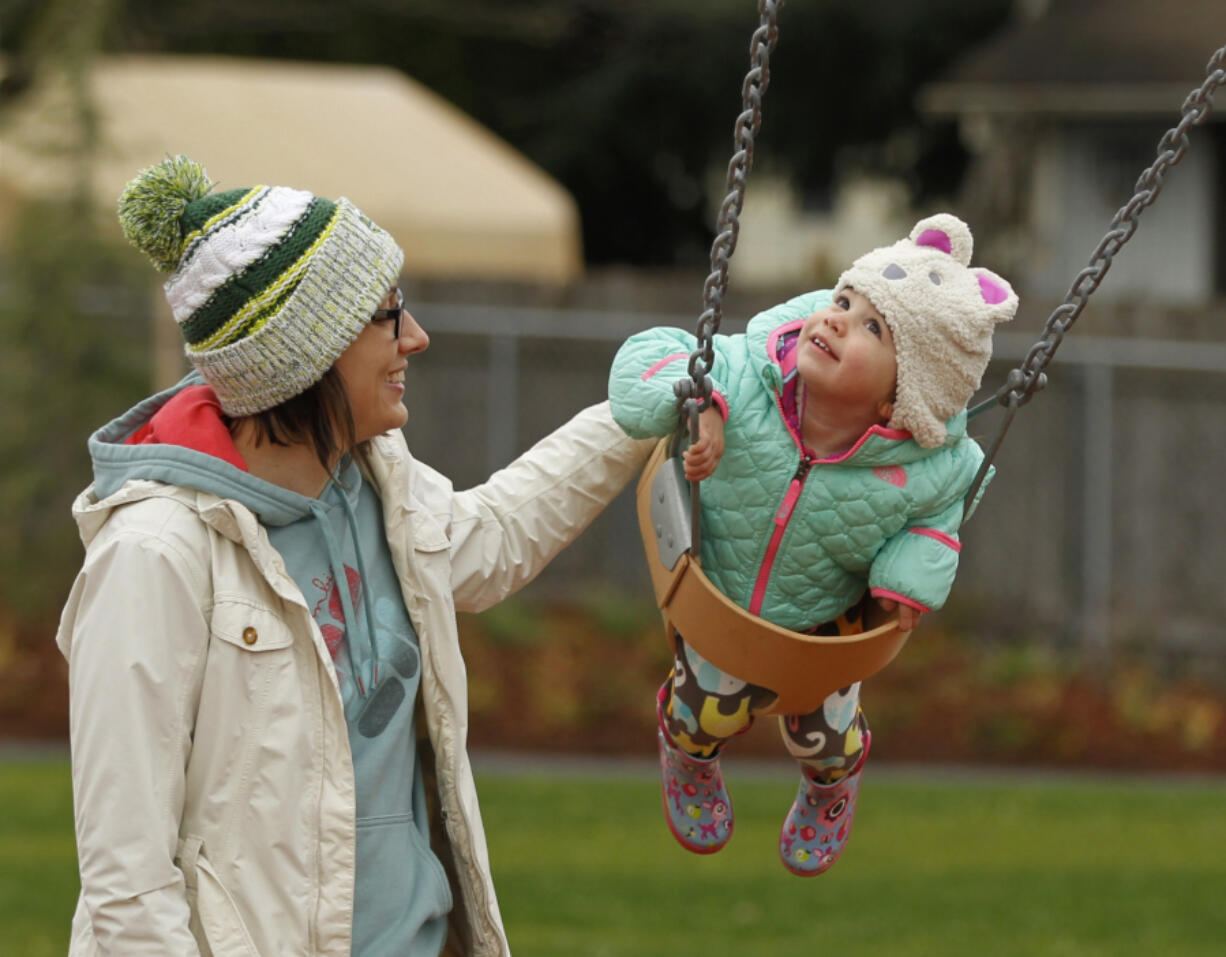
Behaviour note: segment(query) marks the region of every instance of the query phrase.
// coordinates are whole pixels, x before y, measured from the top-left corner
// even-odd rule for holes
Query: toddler
[[[859,257],[839,278],[834,289],[804,294],[752,318],[744,335],[715,335],[712,405],[700,415],[700,437],[683,455],[687,479],[702,482],[702,569],[719,590],[751,613],[798,632],[846,634],[862,631],[865,602],[876,601],[910,631],[923,613],[943,606],[956,572],[963,501],[984,454],[967,433],[966,404],[978,387],[990,357],[993,326],[1016,313],[1018,299],[1008,283],[988,270],[969,267],[973,241],[968,225],[950,214],[938,214],[918,222],[907,238]],[[733,813],[717,762],[728,739],[744,731],[775,700],[772,692],[715,669],[678,635],[674,665],[657,698],[663,804],[671,832],[688,851],[711,854],[724,846],[733,832]],[[859,682],[832,694],[814,713],[781,718],[784,745],[800,764],[801,785],[781,831],[779,849],[784,866],[798,875],[820,875],[837,861],[848,838],[870,736],[859,702]],[[672,382],[685,375],[695,338],[679,329],[660,327],[633,336],[618,350],[609,379],[614,418],[633,437],[664,436],[678,427]]]

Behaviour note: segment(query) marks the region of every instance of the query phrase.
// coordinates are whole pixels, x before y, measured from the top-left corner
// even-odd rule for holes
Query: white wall
[[[1033,294],[1063,298],[1080,269],[1086,266],[1117,210],[1132,197],[1138,177],[1153,162],[1162,128],[1124,130],[1118,127],[1064,128],[1046,133],[1037,146],[1032,199],[1033,246],[1023,284]],[[1213,142],[1193,132],[1191,148],[1181,162],[1167,173],[1159,198],[1141,213],[1138,230],[1112,264],[1109,275],[1095,296],[1103,301],[1137,300],[1169,305],[1193,305],[1207,302],[1213,295],[1214,216],[1221,214],[1212,203]]]
[[[1061,299],[1079,271],[1086,266],[1117,210],[1132,198],[1139,175],[1154,161],[1157,144],[1166,127],[1123,124],[1048,128],[1035,142],[1029,229],[1021,265],[1009,274],[1025,294]],[[730,282],[739,287],[792,285],[799,291],[830,283],[856,257],[873,248],[894,242],[906,234],[920,214],[909,208],[904,188],[897,182],[856,177],[841,184],[830,212],[808,211],[786,179],[755,170],[750,181],[741,218],[741,232],[730,270]],[[1168,173],[1157,201],[1141,213],[1139,229],[1119,255],[1095,298],[1104,301],[1138,301],[1173,306],[1202,305],[1214,295],[1214,216],[1226,214],[1214,204],[1213,172],[1217,162],[1213,140],[1193,129],[1191,150]]]
[[[730,283],[764,286],[794,285],[798,293],[832,282],[854,259],[873,248],[895,242],[908,232],[915,220],[908,207],[905,189],[901,184],[885,180],[855,179],[841,185],[832,210],[824,214],[803,209],[801,200],[786,180],[754,172],[747,190],[737,248],[731,260]]]

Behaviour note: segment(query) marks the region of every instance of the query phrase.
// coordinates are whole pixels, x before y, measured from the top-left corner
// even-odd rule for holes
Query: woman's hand
[[[699,415],[699,439],[683,451],[683,461],[685,477],[690,481],[700,481],[710,476],[715,470],[725,450],[724,431],[724,420],[719,410],[713,404]]]
[[[877,600],[881,608],[887,612],[893,612],[896,608],[899,612],[899,630],[904,633],[913,630],[918,623],[923,612],[911,606],[893,599],[881,598]]]

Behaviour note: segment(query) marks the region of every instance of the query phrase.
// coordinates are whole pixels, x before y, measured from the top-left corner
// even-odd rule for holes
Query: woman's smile
[[[335,366],[343,380],[354,423],[356,441],[361,442],[388,431],[402,427],[408,420],[408,411],[403,403],[408,356],[426,350],[430,339],[406,309],[400,318],[398,338],[390,321],[370,322],[337,360]],[[383,302],[385,307],[396,298],[390,292]],[[388,370],[389,360],[394,365]]]

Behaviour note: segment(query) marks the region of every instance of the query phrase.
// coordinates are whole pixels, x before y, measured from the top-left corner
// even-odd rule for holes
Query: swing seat
[[[817,710],[829,694],[878,672],[896,656],[908,637],[898,629],[898,614],[888,615],[874,602],[867,602],[866,631],[852,635],[822,636],[798,633],[773,624],[741,608],[716,589],[689,551],[689,529],[679,530],[662,512],[678,509],[678,497],[689,500],[678,459],[670,455],[670,439],[661,440],[646,465],[637,486],[637,514],[657,603],[661,610],[669,640],[674,649],[678,632],[687,644],[722,671],[775,692],[778,696],[766,714],[804,714]]]

